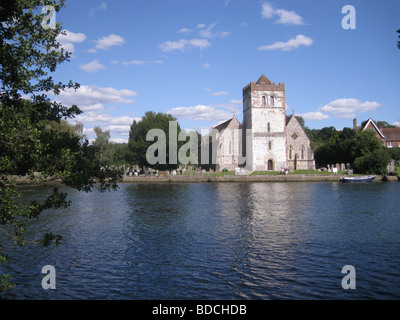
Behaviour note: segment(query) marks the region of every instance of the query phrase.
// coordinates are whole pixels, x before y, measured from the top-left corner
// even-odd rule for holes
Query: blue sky
[[[82,122],[89,140],[94,138],[93,127],[98,126],[111,132],[111,141],[127,143],[131,121],[141,118],[146,111],[167,112],[175,116],[183,128],[201,130],[231,118],[234,112],[238,119],[242,120],[242,88],[252,81],[257,81],[263,72],[273,83],[285,82],[287,114],[295,113],[304,117],[307,126],[311,128],[334,126],[338,129],[351,126],[354,116],[360,122],[369,118],[400,124],[400,69],[400,51],[396,45],[398,40],[396,30],[400,29],[400,0],[329,1],[313,0],[256,1],[250,0],[164,0],[160,1],[104,0],[70,1],[56,16],[57,22],[61,22],[67,34],[58,38],[65,48],[73,53],[70,61],[60,66],[55,73],[56,80],[78,82],[82,87],[76,92],[65,92],[56,98],[67,105],[76,103],[85,113],[75,119]],[[355,29],[343,29],[341,20],[348,15],[341,10],[346,4],[355,7]]]

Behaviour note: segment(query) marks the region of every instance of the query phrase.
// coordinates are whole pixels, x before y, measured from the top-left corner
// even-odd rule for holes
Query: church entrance
[[[273,166],[273,160],[268,160],[267,166],[267,170],[270,171],[272,171],[274,169]]]

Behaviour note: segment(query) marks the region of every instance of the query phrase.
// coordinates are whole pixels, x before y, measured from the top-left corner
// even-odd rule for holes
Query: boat
[[[341,177],[340,180],[342,182],[351,182],[349,183],[358,182],[371,182],[375,180],[376,176],[374,175],[369,175],[367,176],[363,176],[345,177]]]

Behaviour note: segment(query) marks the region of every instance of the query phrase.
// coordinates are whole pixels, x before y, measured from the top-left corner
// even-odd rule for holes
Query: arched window
[[[268,144],[268,149],[271,150],[272,150],[272,141],[269,141]]]
[[[262,106],[266,106],[266,97],[264,96],[262,96]]]
[[[271,132],[270,122],[268,122],[267,125],[267,132]]]
[[[229,153],[227,154],[231,155],[232,153],[232,143],[233,142],[229,141]]]
[[[304,157],[304,152],[305,150],[304,145],[302,145],[301,150],[301,158],[303,161]]]
[[[292,160],[293,147],[291,145],[289,148],[289,160]]]
[[[276,97],[272,96],[270,98],[270,105],[273,106],[274,106],[275,102],[275,98]]]

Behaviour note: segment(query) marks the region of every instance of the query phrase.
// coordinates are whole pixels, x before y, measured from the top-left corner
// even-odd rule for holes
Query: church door
[[[267,165],[268,171],[272,171],[273,169],[273,160],[268,160],[268,164]]]

